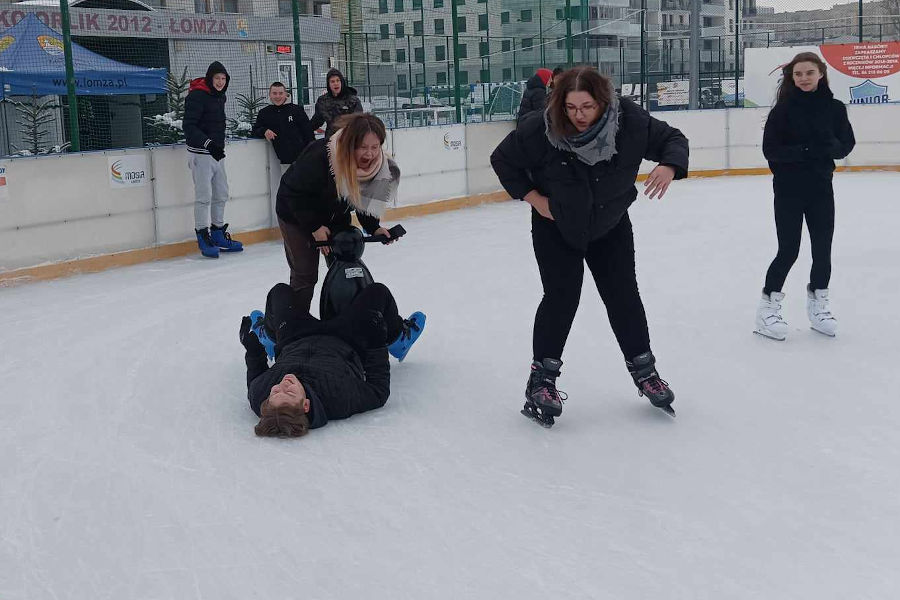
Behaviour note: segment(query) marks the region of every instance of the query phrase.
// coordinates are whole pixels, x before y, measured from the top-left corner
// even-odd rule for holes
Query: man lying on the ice
[[[386,286],[376,283],[364,288],[343,313],[328,321],[320,321],[304,310],[296,310],[299,302],[295,291],[284,283],[275,285],[268,294],[265,314],[257,312],[242,319],[239,335],[246,352],[248,396],[251,409],[261,418],[254,430],[258,436],[298,437],[335,419],[340,419],[384,406],[390,392],[390,371],[388,353],[402,360],[423,330],[426,315],[416,312],[407,319],[400,318],[395,300]],[[269,368],[265,344],[271,344],[274,339],[275,363]]]

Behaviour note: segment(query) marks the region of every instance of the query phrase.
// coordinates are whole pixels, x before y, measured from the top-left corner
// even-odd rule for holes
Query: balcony
[[[686,23],[661,23],[661,33],[669,35],[687,35],[690,30],[690,25]]]

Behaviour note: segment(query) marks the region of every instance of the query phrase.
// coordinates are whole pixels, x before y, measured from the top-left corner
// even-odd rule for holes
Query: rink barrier
[[[44,279],[196,253],[193,228],[193,189],[184,146],[161,146],[148,148],[78,153],[0,161],[0,283]],[[511,121],[390,130],[384,147],[399,163],[403,174],[398,201],[389,218],[424,215],[505,199],[490,164],[490,152],[513,128]],[[760,145],[768,108],[733,110],[668,112],[656,115],[682,130],[691,141],[691,177],[769,174]],[[282,171],[270,144],[262,140],[230,140],[226,148],[230,195],[226,216],[235,237],[249,244],[278,239],[275,199]],[[858,143],[852,155],[839,163],[838,171],[896,171],[900,165],[900,120],[897,105],[852,105],[848,107]],[[123,165],[142,160],[146,178],[141,186],[114,186],[112,165],[121,160]],[[654,165],[645,161],[640,170],[642,180]]]
[[[135,265],[149,262],[197,255],[199,251],[196,241],[188,241],[79,259],[5,272],[0,272],[0,288],[33,282],[56,279],[75,275],[101,272],[110,269]],[[384,216],[385,220],[395,221],[407,218],[436,214],[484,204],[506,201],[511,198],[504,192],[495,192],[419,205],[389,209]],[[234,237],[246,246],[273,241],[282,240],[279,227],[242,232]],[[227,253],[222,255],[226,261],[231,259]],[[240,260],[238,253],[233,259]],[[354,223],[358,225],[354,216]]]

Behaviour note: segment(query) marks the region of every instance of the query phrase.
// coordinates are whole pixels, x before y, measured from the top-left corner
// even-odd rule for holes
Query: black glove
[[[252,322],[249,316],[244,316],[242,319],[239,331],[239,339],[241,343],[250,354],[265,354],[265,350],[255,333],[251,331]]]
[[[217,161],[221,161],[225,156],[224,147],[216,142],[211,141],[207,144],[206,148],[212,157]]]

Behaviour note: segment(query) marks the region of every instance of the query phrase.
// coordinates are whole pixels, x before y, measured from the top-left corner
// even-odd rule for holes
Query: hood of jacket
[[[343,98],[349,95],[356,95],[358,94],[356,89],[348,85],[347,81],[342,72],[339,69],[333,68],[328,71],[326,78],[326,92],[329,97],[338,98]],[[340,94],[336,96],[332,93],[328,83],[333,76],[339,77],[342,85]]]
[[[526,89],[546,89],[546,85],[540,76],[536,73],[527,80],[526,85]]]
[[[204,77],[193,79],[190,84],[189,91],[200,90],[215,96],[223,94],[227,91],[230,80],[230,76],[224,66],[217,60],[210,64]],[[223,73],[226,77],[226,82],[225,87],[220,92],[215,89],[212,82],[213,76],[218,73]]]

